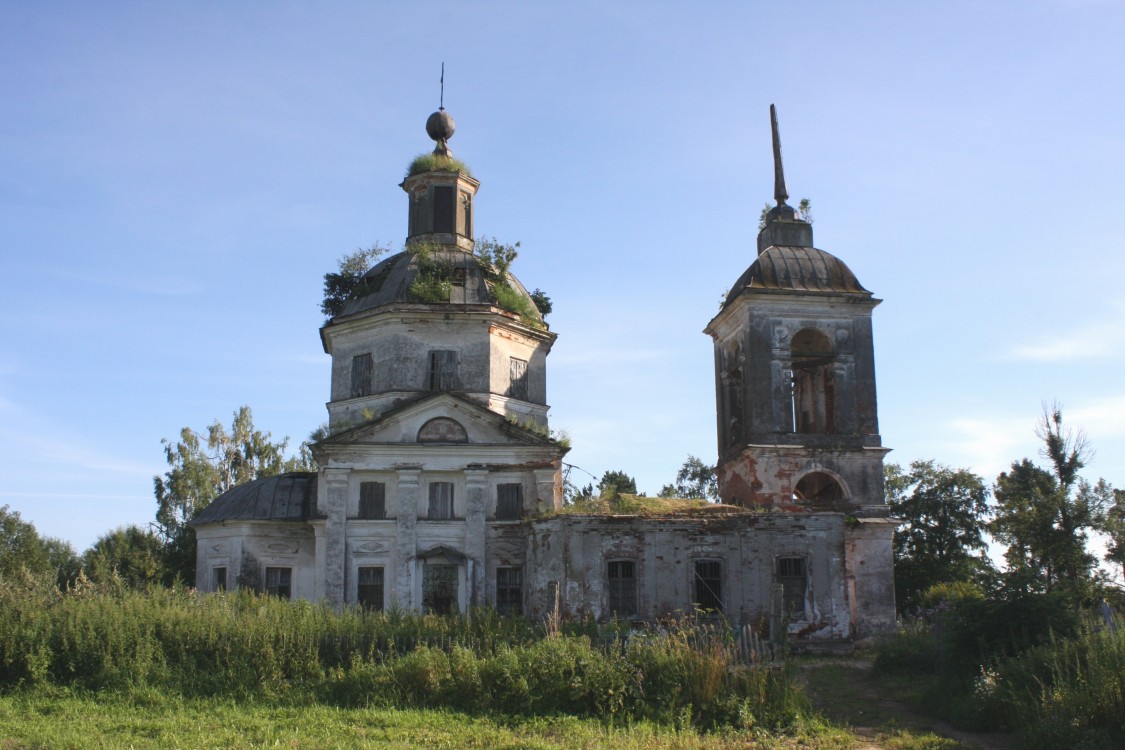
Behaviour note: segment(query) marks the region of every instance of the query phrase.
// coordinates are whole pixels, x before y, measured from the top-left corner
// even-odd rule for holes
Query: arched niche
[[[793,432],[806,434],[819,433],[834,433],[836,429],[835,418],[836,400],[834,367],[836,356],[832,342],[824,332],[813,328],[804,328],[793,336],[791,343],[791,370],[792,374],[791,403]]]
[[[834,475],[822,470],[816,470],[808,473],[801,477],[794,488],[794,495],[797,501],[815,507],[834,507],[846,502],[848,498],[847,492],[841,481]]]
[[[461,424],[451,418],[443,417],[437,417],[427,421],[419,430],[416,438],[418,443],[461,443],[468,442],[467,432]]]

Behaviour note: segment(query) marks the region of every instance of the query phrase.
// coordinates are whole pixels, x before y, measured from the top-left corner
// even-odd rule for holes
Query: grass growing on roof
[[[745,512],[741,508],[709,502],[703,499],[664,498],[627,494],[619,494],[611,497],[605,496],[579,500],[562,508],[559,512],[564,514],[621,515],[658,515],[706,512]]]
[[[408,166],[406,177],[410,177],[419,174],[436,171],[460,173],[470,177],[473,175],[465,163],[455,158],[431,153],[425,153],[416,157]]]

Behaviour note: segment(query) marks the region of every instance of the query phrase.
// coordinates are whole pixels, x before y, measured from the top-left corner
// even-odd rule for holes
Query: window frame
[[[636,560],[616,558],[606,561],[606,578],[607,604],[609,612],[612,617],[630,618],[639,616],[638,566]],[[628,576],[620,575],[626,570],[630,571]]]
[[[426,519],[434,521],[455,520],[455,486],[453,481],[429,481],[427,491],[428,501]],[[439,497],[447,492],[448,497]],[[445,504],[444,508],[439,504]]]
[[[286,566],[266,566],[265,570],[263,592],[267,595],[292,600],[292,567]]]
[[[518,400],[529,401],[529,365],[528,361],[515,357],[509,357],[509,384],[507,396]]]
[[[445,562],[439,563],[426,561],[423,565],[421,579],[422,594],[421,601],[424,612],[439,614],[457,614],[460,610],[460,565],[453,563]],[[451,596],[448,603],[448,611],[442,611],[426,601],[433,594],[427,587],[437,576],[440,571],[446,578],[452,588]]]
[[[211,567],[211,592],[225,592],[227,589],[227,582],[228,566],[224,564]]]
[[[371,611],[383,611],[385,607],[385,588],[386,578],[384,566],[376,566],[362,565],[357,568],[356,579],[356,603],[365,609]],[[377,581],[364,581],[365,574],[372,575],[377,571]],[[369,594],[365,597],[365,592]]]
[[[366,352],[352,356],[351,380],[350,385],[350,398],[357,398],[372,395],[373,391],[373,370],[374,366],[372,353]]]
[[[803,556],[779,556],[776,561],[775,568],[777,583],[782,586],[782,606],[784,614],[791,618],[804,619],[806,611],[806,601],[809,583],[809,569],[808,558]],[[800,574],[787,572],[788,563],[800,563]],[[795,606],[797,601],[801,602],[800,607]]]
[[[724,569],[723,560],[716,558],[699,558],[694,560],[692,565],[693,577],[692,592],[693,596],[692,605],[702,612],[714,614],[722,614],[725,610],[725,603],[723,598],[724,578]],[[714,569],[701,572],[701,567],[706,567],[714,566]],[[701,585],[705,590],[701,592]]]
[[[361,481],[359,485],[359,498],[357,508],[356,518],[362,520],[383,520],[387,519],[386,504],[386,482],[375,480]]]
[[[459,390],[459,382],[457,373],[459,359],[457,350],[443,349],[433,349],[428,351],[428,365],[426,383],[426,390],[432,392],[442,392]]]
[[[494,607],[498,613],[509,615],[523,615],[523,578],[521,566],[498,566],[495,571],[495,594]]]
[[[505,482],[496,484],[496,506],[495,519],[499,521],[522,521],[524,511],[523,492],[523,485],[519,482]],[[514,494],[514,497],[505,497],[505,494]]]

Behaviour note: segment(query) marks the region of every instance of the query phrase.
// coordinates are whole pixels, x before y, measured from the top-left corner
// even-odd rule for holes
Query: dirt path
[[[959,730],[940,720],[922,715],[907,704],[886,693],[872,676],[872,660],[859,658],[811,660],[799,666],[807,692],[815,707],[830,719],[851,729],[862,740],[856,750],[887,750],[885,740],[899,730],[917,733],[931,733],[960,743],[963,747],[975,750],[1009,750],[1011,739],[1010,735],[998,733],[976,733]],[[950,750],[956,746],[950,743]]]

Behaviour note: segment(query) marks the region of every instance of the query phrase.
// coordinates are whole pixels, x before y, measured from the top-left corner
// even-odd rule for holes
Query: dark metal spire
[[[442,61],[441,66],[440,89],[439,108],[439,112],[444,110],[443,102],[444,98],[444,61]]]
[[[775,105],[771,103],[770,108],[775,179],[774,197],[778,206],[787,205],[785,201],[789,197],[785,184],[778,124]]]

